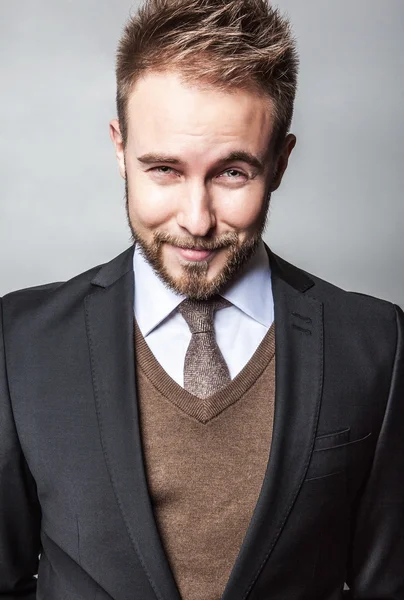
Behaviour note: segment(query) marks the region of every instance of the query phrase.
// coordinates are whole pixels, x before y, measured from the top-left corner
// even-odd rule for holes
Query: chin
[[[222,271],[220,267],[216,266],[200,271],[188,271],[177,264],[176,268],[165,268],[168,277],[165,278],[170,287],[177,292],[196,299],[206,299],[206,297],[217,293],[217,282]]]

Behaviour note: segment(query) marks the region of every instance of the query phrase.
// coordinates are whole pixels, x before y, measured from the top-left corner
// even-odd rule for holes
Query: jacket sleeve
[[[23,455],[19,442],[13,417],[8,386],[4,345],[2,300],[0,298],[0,599],[7,600],[17,598],[21,600],[34,600],[36,596],[36,576],[38,568],[40,548],[40,507],[36,492],[36,486]]]
[[[404,600],[404,312],[395,304],[397,330],[396,347],[389,392],[383,421],[377,444],[372,467],[363,492],[360,498],[352,524],[352,535],[350,555],[347,571],[347,583],[350,589],[350,598],[361,600]]]

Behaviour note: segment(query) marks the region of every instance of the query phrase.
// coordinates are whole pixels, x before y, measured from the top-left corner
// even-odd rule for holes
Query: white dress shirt
[[[269,259],[262,239],[256,253],[243,267],[237,276],[221,295],[233,304],[214,313],[214,324],[216,340],[230,371],[231,380],[237,375],[250,359],[269,329],[274,319],[274,310]],[[176,307],[187,297],[173,291],[165,285],[142,255],[137,245],[135,246],[133,261],[135,286],[134,297],[134,312],[140,331],[157,360],[171,378],[183,387],[183,374],[185,355],[192,335],[187,324]]]

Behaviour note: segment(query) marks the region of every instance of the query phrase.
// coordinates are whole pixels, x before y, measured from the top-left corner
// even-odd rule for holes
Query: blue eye
[[[223,173],[230,173],[230,172],[238,174],[236,175],[238,176],[244,176],[242,175],[244,174],[239,171],[235,169],[229,169]],[[233,178],[235,177],[231,177],[229,178]]]
[[[217,176],[222,177],[224,176],[229,179],[237,179],[241,177],[249,177],[242,172],[236,169],[229,168]],[[158,173],[158,174],[167,175],[175,173],[174,169],[165,165],[161,165],[163,166],[159,166],[151,168],[150,171]]]
[[[161,171],[161,169],[168,169],[169,172],[173,171],[173,169],[167,166],[159,166],[161,167],[157,167],[150,169],[154,171],[159,171],[159,172],[164,174],[168,174],[168,172],[166,171]]]

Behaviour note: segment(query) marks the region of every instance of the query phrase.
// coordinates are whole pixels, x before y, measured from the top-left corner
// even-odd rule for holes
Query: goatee
[[[165,286],[177,293],[194,300],[206,300],[221,292],[231,283],[242,268],[255,254],[266,228],[268,220],[270,193],[266,200],[258,227],[253,236],[240,245],[237,232],[229,232],[215,238],[192,238],[188,239],[163,232],[155,231],[151,242],[144,239],[131,222],[129,211],[129,196],[127,180],[125,180],[126,204],[126,212],[128,224],[131,232],[132,243],[136,244],[144,258],[152,267]],[[182,265],[183,273],[178,277],[173,277],[168,271],[163,260],[163,247],[165,243],[181,248],[196,248],[202,250],[212,250],[227,249],[228,258],[224,266],[218,274],[210,280],[207,280],[209,261],[184,261]]]

